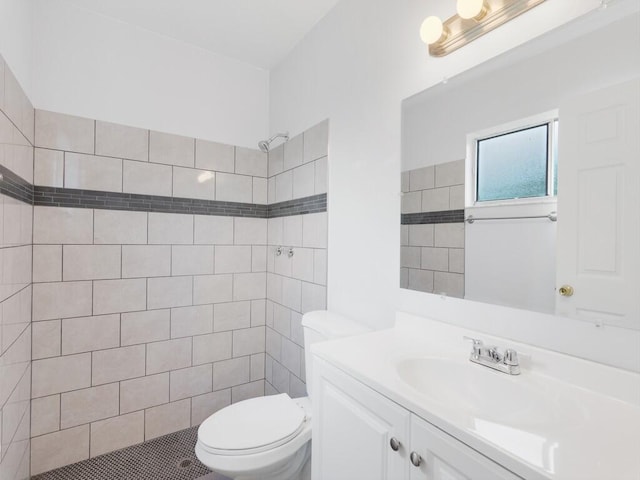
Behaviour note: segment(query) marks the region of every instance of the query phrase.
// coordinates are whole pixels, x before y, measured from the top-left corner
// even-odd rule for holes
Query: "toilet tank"
[[[319,310],[303,314],[302,323],[304,337],[305,357],[305,370],[308,396],[312,397],[312,356],[310,346],[316,342],[351,336],[369,332],[371,329],[353,320],[335,313],[324,310]]]

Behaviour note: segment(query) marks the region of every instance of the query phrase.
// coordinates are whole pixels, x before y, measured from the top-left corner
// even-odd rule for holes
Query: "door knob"
[[[574,290],[572,286],[568,285],[563,285],[558,290],[560,295],[566,297],[570,297],[574,294]]]
[[[419,454],[414,451],[415,452],[411,452],[410,456],[410,460],[411,462],[414,466],[418,467],[420,466],[422,462],[422,458]]]
[[[390,440],[390,446],[393,451],[398,451],[401,445],[401,442],[399,441],[394,437],[393,436]]]

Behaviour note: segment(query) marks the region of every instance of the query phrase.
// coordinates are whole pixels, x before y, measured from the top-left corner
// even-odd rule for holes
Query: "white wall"
[[[0,0],[0,53],[4,58],[27,95],[32,99],[32,65],[33,31],[32,25],[34,0]]]
[[[33,102],[37,108],[65,113],[254,148],[258,140],[265,137],[268,131],[268,72],[149,31],[77,7],[64,0],[35,0],[35,32]]]
[[[396,308],[455,322],[459,317],[473,315],[471,302],[449,302],[450,308],[439,308],[439,297],[399,289],[400,139],[400,104],[403,99],[513,47],[597,8],[600,0],[550,0],[455,53],[441,59],[429,58],[417,34],[423,17],[433,13],[447,16],[453,13],[455,2],[444,0],[438,2],[377,0],[342,0],[271,74],[271,130],[287,129],[296,134],[324,118],[330,118],[329,151],[329,308],[362,320],[374,327],[391,326]],[[494,316],[522,327],[508,330],[527,341],[527,333],[541,315],[525,313],[516,321],[511,309],[489,306],[489,311],[476,325],[489,330]],[[589,356],[589,348],[578,351],[574,348],[577,342],[561,332],[574,332],[565,319],[552,317],[559,325],[560,343],[555,339],[556,331],[548,328],[530,341],[548,344],[553,348]],[[638,363],[639,337],[625,359],[608,360],[626,365]],[[597,336],[585,340],[592,348]]]

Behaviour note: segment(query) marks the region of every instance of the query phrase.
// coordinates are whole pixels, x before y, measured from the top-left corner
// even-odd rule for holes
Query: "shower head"
[[[288,132],[283,132],[285,133],[279,133],[274,135],[267,140],[265,140],[258,142],[258,146],[261,151],[265,153],[268,153],[270,149],[270,145],[275,139],[280,137],[284,139],[285,142],[289,140],[289,136]]]

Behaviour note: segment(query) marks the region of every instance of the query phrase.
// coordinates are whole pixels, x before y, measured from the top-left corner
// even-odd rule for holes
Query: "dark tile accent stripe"
[[[4,166],[0,165],[0,173],[3,177],[0,181],[0,193],[29,204],[33,204],[33,186],[28,182]]]
[[[272,218],[296,215],[325,212],[327,209],[327,194],[325,193],[298,199],[292,200],[269,205],[268,210],[268,218]]]
[[[408,214],[401,214],[401,225],[426,224],[455,223],[460,223],[464,222],[464,209],[460,209],[458,210],[454,210],[431,212],[424,212]]]

